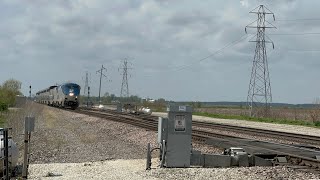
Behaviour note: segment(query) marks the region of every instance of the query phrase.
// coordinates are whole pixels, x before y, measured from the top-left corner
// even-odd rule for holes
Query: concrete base
[[[200,151],[193,151],[190,158],[190,162],[192,166],[213,167],[228,167],[237,166],[241,167],[258,166],[271,166],[273,165],[271,161],[255,156],[248,156],[247,154],[243,155],[232,156],[228,155],[223,155],[215,154],[217,155],[211,154],[203,154],[202,155]]]
[[[204,164],[203,162],[203,167],[230,167],[231,165],[231,156],[227,155],[215,155],[203,154]]]

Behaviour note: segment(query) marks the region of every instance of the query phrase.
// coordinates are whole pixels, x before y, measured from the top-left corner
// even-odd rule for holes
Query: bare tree
[[[10,80],[6,80],[2,85],[2,88],[5,89],[7,89],[14,92],[17,95],[21,95],[22,93],[20,92],[21,88],[21,84],[23,84],[19,81],[14,79],[8,79]]]

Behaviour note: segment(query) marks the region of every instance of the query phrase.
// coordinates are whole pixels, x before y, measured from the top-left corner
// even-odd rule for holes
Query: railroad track
[[[228,132],[233,132],[241,134],[251,135],[255,136],[264,137],[280,140],[278,139],[290,141],[298,143],[303,143],[300,147],[319,149],[319,148],[310,145],[320,146],[320,136],[314,136],[310,135],[300,134],[270,130],[255,128],[245,127],[216,123],[212,122],[208,122],[192,121],[193,131],[197,128],[205,128],[209,130],[209,129],[213,131],[218,130]],[[157,120],[158,118],[157,116],[147,115],[133,115],[129,114],[129,116],[138,117],[147,120]],[[112,113],[112,111],[109,112]]]
[[[235,132],[240,134],[244,134],[254,136],[265,137],[279,140],[279,139],[283,140],[287,140],[293,142],[300,143],[304,143],[299,145],[294,146],[309,148],[317,150],[319,150],[319,148],[315,147],[316,146],[320,146],[320,136],[315,136],[309,135],[299,134],[284,132],[270,130],[253,128],[247,127],[242,127],[230,125],[216,123],[208,122],[193,121],[193,130],[194,132],[197,127],[208,129],[209,131],[213,131],[218,130],[228,132]],[[140,119],[151,121],[155,121],[159,118],[156,116],[149,115],[143,114],[138,115],[127,113],[116,113],[115,111],[111,110],[107,110],[102,112],[107,112],[112,114],[125,115],[130,117],[134,117]],[[311,145],[315,145],[315,146],[311,146]]]
[[[146,121],[142,119],[133,117],[123,113],[119,114],[114,114],[109,112],[101,111],[82,110],[84,109],[80,110],[72,111],[70,112],[76,112],[82,114],[88,115],[96,117],[105,118],[109,120],[126,123],[129,124],[143,128],[144,128],[155,131],[157,128],[157,123],[154,121]]]
[[[286,132],[275,131],[271,130],[261,129],[246,127],[242,127],[230,125],[215,123],[209,123],[205,122],[193,121],[193,126],[196,127],[215,129],[226,131],[236,132],[237,133],[253,135],[261,137],[266,137],[276,139],[286,140],[295,142],[299,143],[303,143],[302,147],[306,147],[313,148],[307,145],[315,145],[320,146],[320,136],[314,136],[310,135],[298,134]]]
[[[289,163],[295,165],[310,167],[320,169],[320,151],[288,145],[255,140],[242,138],[233,136],[216,133],[210,131],[198,130],[194,129],[192,135],[193,140],[201,142],[209,145],[218,147],[227,148],[234,146],[243,148],[250,154],[260,155],[258,154],[285,156]],[[111,120],[125,123],[155,131],[157,130],[157,123],[154,116],[134,116],[130,114],[126,113],[117,113],[114,111],[96,111],[80,109],[75,111],[78,113],[104,118]],[[196,126],[210,126],[211,123],[199,123],[199,124],[192,122]],[[274,133],[273,136],[279,136],[283,134]],[[258,130],[254,131],[251,127],[253,133],[257,133]],[[211,128],[215,128],[217,126],[211,126]]]

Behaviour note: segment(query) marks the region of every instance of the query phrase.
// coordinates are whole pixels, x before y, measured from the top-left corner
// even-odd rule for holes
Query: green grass
[[[320,128],[320,123],[319,121],[314,123],[312,122],[305,121],[301,120],[294,120],[282,119],[264,118],[260,118],[247,116],[237,115],[230,115],[214,114],[203,112],[194,112],[193,115],[197,115],[202,116],[215,118],[226,119],[246,120],[249,121],[262,122],[280,124],[299,125],[304,126],[315,127]]]
[[[244,106],[232,105],[210,105],[212,106],[207,105],[209,106],[203,105],[199,108],[205,108],[220,109],[246,109],[247,107],[243,105]]]

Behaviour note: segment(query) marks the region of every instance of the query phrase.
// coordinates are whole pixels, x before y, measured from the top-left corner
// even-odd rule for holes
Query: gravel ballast
[[[221,168],[209,169],[205,168],[167,169],[162,169],[158,168],[156,163],[153,163],[151,171],[145,171],[146,146],[149,141],[155,148],[158,133],[134,126],[99,118],[93,117],[59,109],[43,106],[41,117],[36,119],[36,128],[31,138],[31,155],[29,173],[29,179],[275,179],[315,179],[316,175],[293,170],[289,168],[281,167],[261,167],[239,168]],[[194,148],[205,153],[221,153],[221,149],[211,147],[201,144],[193,143]],[[157,157],[156,151],[152,157]]]
[[[49,107],[45,107],[43,111],[43,119],[37,119],[35,132],[32,134],[31,143],[31,163],[74,163],[92,161],[97,161],[109,159],[140,159],[146,157],[146,150],[147,142],[151,141],[154,145],[156,141],[156,135],[154,132],[139,128],[133,126],[104,119],[84,115]]]

